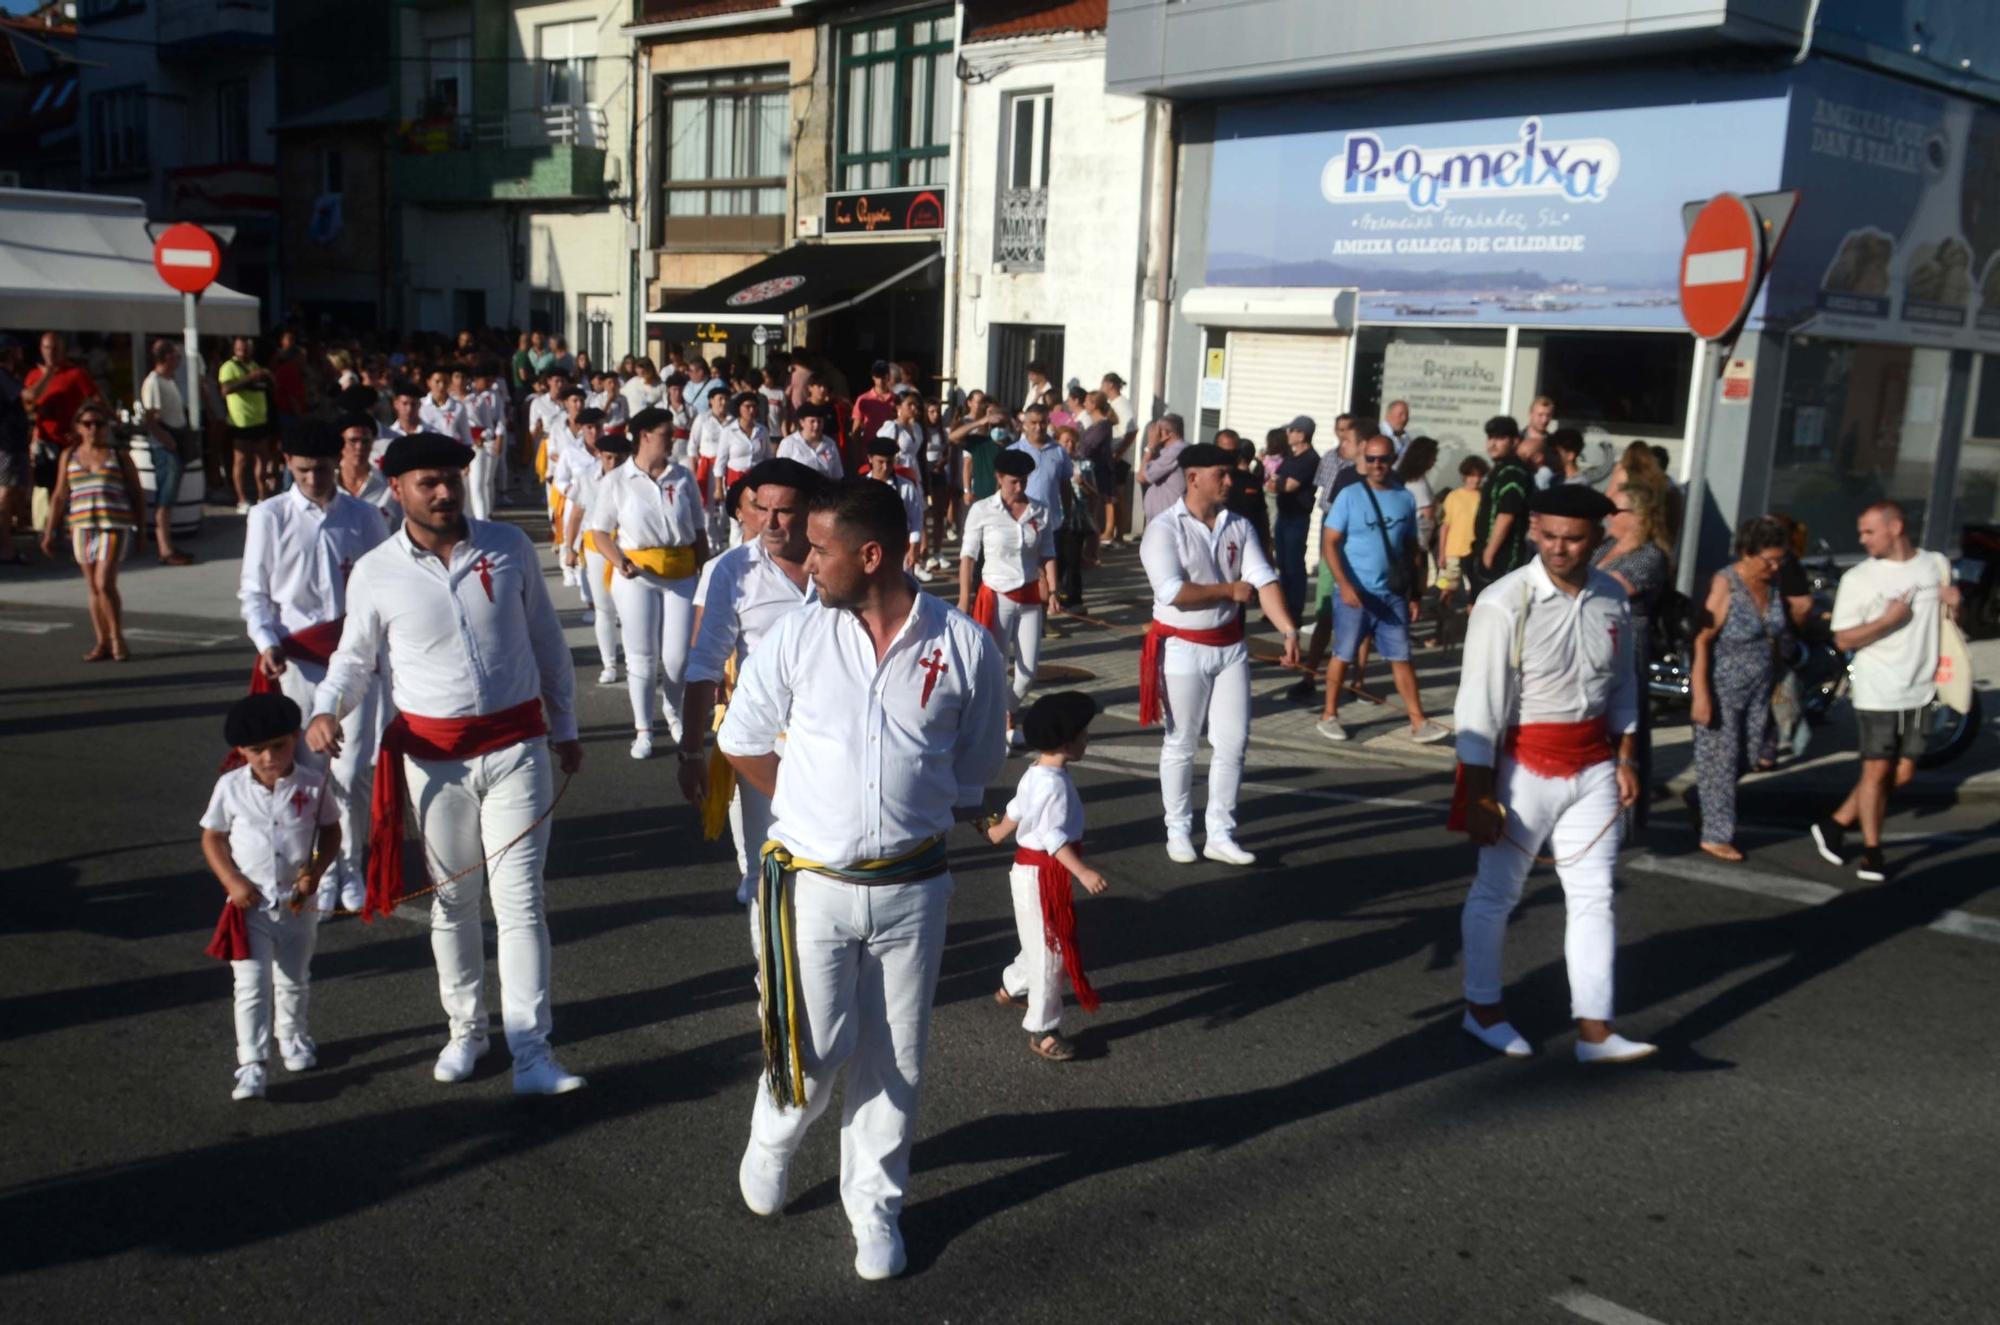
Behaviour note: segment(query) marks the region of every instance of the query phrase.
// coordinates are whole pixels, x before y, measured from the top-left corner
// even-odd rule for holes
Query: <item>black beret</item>
[[[868,454],[872,456],[878,455],[894,457],[900,454],[900,448],[895,438],[878,437],[870,441],[868,448]]]
[[[1218,446],[1208,443],[1188,444],[1179,454],[1177,464],[1180,469],[1220,467],[1233,468],[1236,460],[1229,452]]]
[[[363,428],[373,435],[379,431],[376,422],[372,416],[364,412],[354,411],[340,414],[335,421],[335,428],[342,433],[354,428]]]
[[[622,456],[632,454],[635,449],[635,441],[633,435],[625,431],[603,433],[598,439],[597,448],[599,452]]]
[[[1613,513],[1615,506],[1611,499],[1585,484],[1561,484],[1535,493],[1530,496],[1528,507],[1531,514],[1599,521]]]
[[[422,398],[427,393],[424,387],[409,379],[399,379],[391,386],[391,393],[392,397]]]
[[[648,407],[629,417],[627,425],[628,431],[636,436],[673,423],[673,417],[670,411],[657,407]]]
[[[595,408],[586,408],[581,410],[573,421],[577,426],[594,425],[601,425],[606,417],[605,411]]]
[[[225,718],[225,740],[232,747],[246,747],[258,745],[298,731],[301,725],[301,711],[294,701],[279,691],[244,696],[230,707]]]
[[[747,474],[728,485],[725,492],[725,510],[729,516],[735,517],[739,515],[739,507],[744,497],[752,488]]]
[[[1003,451],[994,459],[993,466],[997,474],[1026,478],[1032,475],[1036,469],[1034,458],[1021,450],[1009,449]]]
[[[343,443],[339,433],[331,423],[316,417],[304,417],[296,420],[284,430],[281,447],[286,456],[317,460],[337,459],[340,455]]]
[[[374,389],[358,383],[338,392],[334,399],[335,406],[341,411],[363,413],[372,409],[378,401],[378,395]]]
[[[1060,749],[1085,730],[1098,712],[1097,702],[1092,696],[1080,691],[1070,690],[1050,693],[1040,697],[1023,712],[1019,721],[1024,740],[1034,751],[1045,752]]]
[[[391,442],[381,460],[381,469],[385,476],[393,477],[409,471],[423,469],[441,469],[464,470],[473,460],[473,450],[449,437],[429,431],[399,437]]]
[[[823,478],[820,472],[795,460],[780,457],[766,460],[753,466],[745,477],[746,483],[753,489],[769,485],[778,486],[809,494],[817,490]]]

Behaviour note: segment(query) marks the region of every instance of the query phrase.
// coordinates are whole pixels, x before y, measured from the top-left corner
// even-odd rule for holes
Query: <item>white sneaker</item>
[[[365,878],[353,875],[344,878],[340,893],[340,904],[343,909],[358,912],[364,907],[366,900],[366,889]]]
[[[1408,737],[1412,742],[1419,744],[1431,744],[1443,740],[1451,734],[1450,729],[1435,720],[1426,719],[1419,727],[1409,730]]]
[[[598,678],[598,685],[603,686],[615,686],[621,683],[621,675],[618,667],[614,664],[603,668]]]
[[[857,1253],[855,1263],[856,1272],[865,1281],[881,1281],[896,1277],[905,1270],[907,1262],[903,1242],[898,1229],[893,1222],[878,1221],[856,1230]]]
[[[517,1063],[514,1071],[513,1090],[516,1095],[557,1095],[581,1089],[587,1083],[583,1077],[568,1072],[549,1054],[545,1052],[523,1063]]]
[[[1205,841],[1203,854],[1207,859],[1238,866],[1254,865],[1256,858],[1254,853],[1244,849],[1228,838],[1211,835]]]
[[[918,564],[913,567],[913,576],[921,582],[928,582],[934,577],[927,564]]]
[[[316,1045],[309,1035],[296,1035],[281,1043],[282,1059],[287,1072],[301,1072],[311,1070],[317,1066]]]
[[[1657,1052],[1657,1045],[1633,1041],[1613,1032],[1602,1043],[1590,1043],[1580,1039],[1576,1042],[1575,1051],[1577,1062],[1587,1064],[1624,1063],[1646,1058]]]
[[[235,513],[239,515],[247,515],[250,509],[249,503],[239,500],[235,507]],[[248,1098],[248,1096],[239,1095],[235,1098]],[[262,1094],[261,1089],[256,1093]]]
[[[747,1207],[754,1214],[765,1217],[777,1215],[785,1205],[788,1175],[788,1167],[786,1163],[771,1156],[753,1141],[747,1149],[739,1166],[739,1188]]]
[[[1349,738],[1347,730],[1337,719],[1328,718],[1318,721],[1315,725],[1315,731],[1327,740],[1337,742],[1346,742]]]
[[[323,915],[333,912],[339,904],[344,874],[344,867],[337,863],[324,874],[312,899],[312,908]]]
[[[1170,860],[1180,864],[1193,864],[1198,858],[1192,843],[1191,837],[1185,834],[1170,833],[1167,840],[1166,850]]]
[[[441,1083],[450,1084],[463,1081],[471,1075],[475,1065],[489,1050],[489,1041],[484,1038],[453,1038],[439,1055],[434,1068],[434,1079]]]
[[[635,760],[647,760],[653,755],[653,740],[650,732],[640,732],[635,737],[630,747],[630,757]]]
[[[561,584],[566,587],[573,587],[578,583],[575,568],[566,565],[561,567]]]
[[[239,1067],[235,1074],[235,1084],[230,1098],[235,1101],[243,1101],[265,1097],[267,1080],[265,1067],[261,1064],[247,1064]]]
[[[1512,1058],[1523,1058],[1531,1056],[1532,1049],[1525,1039],[1507,1022],[1503,1020],[1490,1027],[1481,1026],[1468,1009],[1462,1018],[1461,1029],[1495,1051]]]

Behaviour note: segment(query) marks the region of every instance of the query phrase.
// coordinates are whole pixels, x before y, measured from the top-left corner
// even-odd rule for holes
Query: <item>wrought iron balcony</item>
[[[1000,192],[999,213],[995,244],[995,262],[1003,269],[1019,271],[1039,271],[1044,269],[1047,225],[1047,192],[1045,188],[1005,188]]]

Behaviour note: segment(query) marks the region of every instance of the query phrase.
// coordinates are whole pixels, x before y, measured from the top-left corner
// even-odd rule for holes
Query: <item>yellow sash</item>
[[[538,445],[534,461],[534,468],[538,481],[547,483],[547,472],[548,444],[545,437]]]
[[[735,793],[736,783],[733,767],[715,744],[710,744],[707,765],[707,792],[701,804],[701,827],[704,840],[717,840],[728,826],[728,808]],[[727,702],[719,702],[714,705],[711,732],[719,732],[726,717]],[[736,666],[734,655],[725,662],[725,689],[733,688]]]
[[[691,546],[626,549],[626,556],[643,570],[664,579],[681,579],[696,575],[698,568],[695,549]]]

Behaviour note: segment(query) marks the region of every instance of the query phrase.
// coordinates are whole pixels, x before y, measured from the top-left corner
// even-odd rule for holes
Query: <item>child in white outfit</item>
[[[1003,815],[986,826],[987,837],[996,845],[1015,834],[1017,849],[1010,882],[1021,949],[1004,973],[994,1001],[1005,1007],[1025,1007],[1030,1051],[1053,1062],[1073,1060],[1076,1048],[1059,1033],[1063,1005],[1061,985],[1065,971],[1085,1011],[1096,1010],[1099,999],[1085,976],[1077,947],[1070,889],[1072,878],[1091,895],[1100,895],[1110,886],[1103,875],[1084,863],[1078,849],[1084,828],[1083,806],[1066,765],[1082,758],[1088,745],[1087,725],[1097,712],[1095,700],[1079,691],[1064,691],[1038,698],[1020,718],[1020,728],[1029,746],[1041,753],[1025,773]]]
[[[276,692],[248,696],[231,707],[225,722],[225,736],[242,762],[222,773],[200,822],[204,856],[229,898],[209,953],[232,962],[238,1064],[232,1098],[241,1101],[264,1096],[275,1019],[279,1051],[288,1071],[303,1071],[316,1066],[316,1048],[307,1028],[309,967],[320,917],[319,908],[300,905],[314,894],[326,869],[337,859],[340,840],[339,807],[332,796],[322,794],[327,772],[324,761],[296,759],[301,711],[292,700]]]

